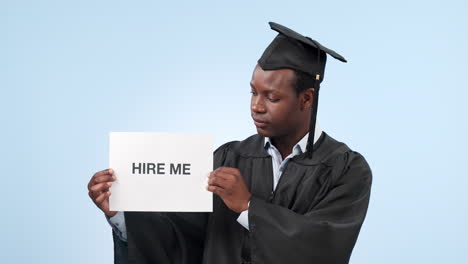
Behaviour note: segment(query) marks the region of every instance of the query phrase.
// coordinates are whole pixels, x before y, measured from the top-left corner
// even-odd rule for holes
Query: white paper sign
[[[170,134],[147,132],[110,132],[110,138],[109,167],[114,169],[117,180],[113,184],[111,188],[110,205],[110,210],[117,211],[150,211],[183,212],[212,212],[212,194],[206,190],[207,180],[207,174],[213,169],[213,138],[208,135]]]

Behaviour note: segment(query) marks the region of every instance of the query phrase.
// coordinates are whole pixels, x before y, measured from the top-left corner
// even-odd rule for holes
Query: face
[[[254,70],[250,84],[251,88],[251,115],[254,121],[258,134],[268,137],[284,137],[296,133],[301,130],[308,128],[308,122],[304,122],[309,117],[312,96],[311,91],[303,92],[298,95],[295,90],[294,83],[296,79],[294,71],[290,69],[269,70],[265,71],[257,65]]]

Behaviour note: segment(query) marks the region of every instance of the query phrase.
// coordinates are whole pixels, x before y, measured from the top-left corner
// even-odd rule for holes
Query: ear
[[[313,102],[314,92],[314,88],[309,88],[301,92],[300,97],[300,107],[301,111],[307,110],[309,111],[311,107]]]

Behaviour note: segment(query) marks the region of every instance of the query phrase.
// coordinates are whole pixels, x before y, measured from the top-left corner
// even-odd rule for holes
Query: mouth
[[[254,123],[256,127],[260,128],[264,127],[268,125],[268,122],[264,120],[253,118]]]

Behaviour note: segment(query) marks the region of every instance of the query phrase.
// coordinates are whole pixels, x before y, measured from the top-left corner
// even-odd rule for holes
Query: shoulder
[[[301,166],[319,167],[321,170],[330,171],[326,175],[322,175],[322,177],[326,177],[337,185],[340,185],[358,182],[363,185],[370,185],[372,178],[372,173],[369,165],[363,155],[349,147],[344,143],[335,139],[324,131],[319,140],[314,145],[313,158],[309,159],[303,154],[292,159]]]
[[[214,152],[215,157],[220,155],[224,155],[229,152],[235,155],[246,157],[262,157],[266,156],[263,146],[264,146],[264,137],[257,134],[254,134],[241,141],[231,141],[224,144],[217,148]]]
[[[333,174],[334,182],[338,183],[341,182],[359,182],[362,184],[370,186],[372,181],[372,171],[365,157],[360,153],[350,148],[344,143],[337,140],[328,135],[328,142],[326,148],[329,148],[329,155],[322,161],[325,165],[333,167],[334,172]]]
[[[241,141],[231,141],[224,144],[219,147],[214,151],[213,162],[214,168],[222,166],[226,166],[226,164],[230,164],[235,161],[237,161],[240,157],[247,158],[255,157],[266,156],[263,146],[264,138],[259,135],[253,135]]]
[[[335,162],[340,159],[349,161],[353,160],[357,160],[365,162],[365,158],[358,152],[352,149],[346,144],[343,142],[339,141],[328,134],[328,133],[324,132],[319,141],[316,147],[314,144],[315,152],[314,150],[314,156],[316,153],[317,163],[323,163],[331,165]]]

